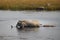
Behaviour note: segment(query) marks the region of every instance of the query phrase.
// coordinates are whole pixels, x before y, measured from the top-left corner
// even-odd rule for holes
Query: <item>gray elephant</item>
[[[32,23],[34,22],[25,21],[27,20],[20,21],[20,19],[17,23],[16,27],[19,28],[29,28],[40,27],[38,23],[36,24]]]

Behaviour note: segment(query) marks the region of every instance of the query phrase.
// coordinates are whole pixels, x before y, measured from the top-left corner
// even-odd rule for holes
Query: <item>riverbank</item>
[[[54,10],[60,10],[60,1],[58,0],[52,0],[54,1],[50,0],[0,0],[0,10],[47,10],[47,11],[51,10],[49,11]]]

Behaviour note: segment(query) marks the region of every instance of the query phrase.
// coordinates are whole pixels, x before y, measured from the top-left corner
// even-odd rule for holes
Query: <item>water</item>
[[[58,11],[0,11],[0,40],[60,40],[60,12]],[[18,20],[25,20],[23,19],[30,20],[38,20],[40,23],[44,25],[45,24],[50,24],[51,25],[52,24],[56,26],[57,27],[43,27],[31,29],[21,30],[17,30],[15,26],[16,24]],[[14,26],[11,30],[11,25],[12,25]]]

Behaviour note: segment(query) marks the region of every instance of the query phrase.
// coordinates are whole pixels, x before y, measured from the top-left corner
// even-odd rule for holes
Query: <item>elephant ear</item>
[[[22,25],[26,25],[26,22],[22,22]]]

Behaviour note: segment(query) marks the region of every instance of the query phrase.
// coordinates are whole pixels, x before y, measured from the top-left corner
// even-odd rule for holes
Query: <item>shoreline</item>
[[[0,10],[1,11],[60,11],[60,10]]]

